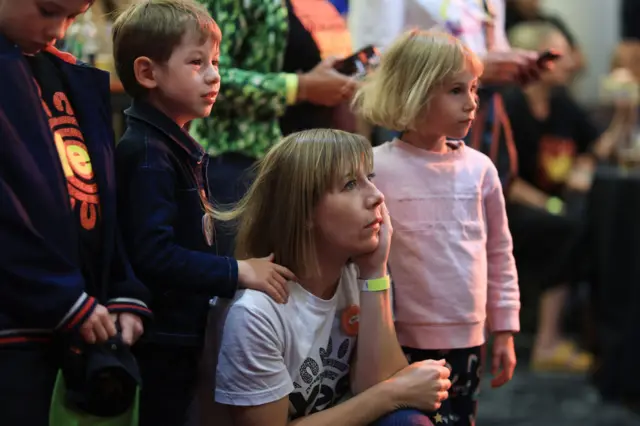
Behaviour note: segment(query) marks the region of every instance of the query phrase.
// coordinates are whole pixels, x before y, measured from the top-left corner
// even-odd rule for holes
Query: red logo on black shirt
[[[50,128],[53,134],[56,147],[67,182],[71,205],[72,209],[79,214],[80,224],[84,230],[93,230],[96,226],[99,213],[99,203],[98,190],[92,166],[87,148],[84,142],[84,138],[70,103],[66,94],[62,92],[55,92],[49,105],[56,109],[52,111],[43,99],[42,106],[48,118]],[[42,98],[42,93],[38,84],[38,91]]]
[[[574,159],[576,155],[576,145],[574,141],[568,138],[545,135],[540,142],[538,156],[538,183],[540,187],[549,190],[564,185],[572,169]]]

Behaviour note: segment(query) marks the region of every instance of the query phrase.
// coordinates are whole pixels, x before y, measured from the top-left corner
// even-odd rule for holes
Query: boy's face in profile
[[[33,54],[56,42],[56,40],[63,38],[67,29],[79,14],[83,13],[91,6],[92,0],[0,0],[0,32],[19,47],[24,53]]]
[[[155,102],[161,103],[162,109],[181,126],[194,119],[208,116],[215,102],[220,86],[220,77],[218,69],[219,51],[219,43],[210,36],[203,44],[200,35],[187,33],[180,44],[174,50],[168,61],[164,64],[159,64],[154,67],[156,89],[150,95],[155,98]]]

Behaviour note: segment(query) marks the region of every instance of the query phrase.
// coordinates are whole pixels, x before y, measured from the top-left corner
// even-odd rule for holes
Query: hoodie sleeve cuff
[[[509,331],[514,333],[520,331],[519,310],[518,308],[501,308],[489,310],[489,326],[492,333]]]
[[[97,300],[93,297],[84,292],[83,292],[66,314],[55,329],[64,332],[70,332],[78,329],[89,317],[93,312],[97,304]]]
[[[105,306],[109,311],[111,313],[118,313],[125,312],[134,314],[140,316],[144,320],[150,320],[154,317],[152,313],[145,303],[137,299],[129,298],[115,298],[108,301]]]

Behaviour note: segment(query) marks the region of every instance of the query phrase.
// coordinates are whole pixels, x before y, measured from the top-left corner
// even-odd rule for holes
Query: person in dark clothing
[[[281,304],[287,301],[286,280],[294,277],[289,270],[272,262],[272,257],[242,260],[217,255],[216,238],[212,225],[215,214],[209,206],[210,189],[206,177],[208,157],[201,146],[184,129],[189,120],[208,116],[221,86],[218,68],[220,30],[204,7],[190,0],[151,0],[134,4],[117,18],[113,28],[114,53],[117,72],[127,93],[134,98],[132,107],[125,111],[128,127],[116,149],[116,167],[118,179],[118,214],[126,247],[136,273],[151,292],[156,321],[147,338],[135,349],[144,385],[141,392],[140,425],[183,426],[188,418],[188,409],[194,397],[210,301],[213,297],[232,298],[238,287],[264,291]]]
[[[640,0],[622,0],[620,8],[621,36],[622,39],[629,39],[640,40],[640,26],[637,24],[640,19]]]
[[[551,24],[559,30],[564,36],[570,45],[573,58],[573,74],[577,75],[586,68],[586,60],[579,44],[575,36],[571,31],[563,20],[557,16],[546,14],[541,10],[540,0],[506,0],[506,10],[505,25],[507,32],[512,28],[520,23],[527,22],[546,22]]]
[[[571,48],[565,36],[551,23],[538,21],[519,24],[508,33],[513,47],[542,51],[553,49],[562,55],[553,68],[542,73],[540,80],[523,89],[511,88],[502,94],[508,112],[518,153],[519,175],[512,185],[507,211],[514,242],[514,252],[519,271],[524,275],[533,276],[542,287],[538,317],[538,326],[531,364],[536,370],[554,370],[584,372],[591,367],[591,357],[565,338],[561,329],[561,315],[569,294],[570,284],[582,279],[581,273],[586,261],[583,240],[584,227],[581,218],[566,214],[565,195],[567,191],[585,192],[589,190],[591,175],[596,162],[609,159],[614,152],[616,144],[629,129],[633,110],[629,105],[620,105],[610,126],[605,132],[601,132],[572,97],[566,87],[573,69]]]
[[[3,425],[48,425],[50,403],[62,353],[60,342],[81,338],[90,344],[103,342],[116,334],[118,321],[124,341],[131,346],[144,331],[143,318],[150,318],[145,287],[136,279],[125,255],[117,227],[113,145],[108,74],[77,62],[73,56],[57,51],[53,46],[76,17],[91,6],[91,0],[75,0],[42,2],[34,0],[0,0],[0,158],[0,378],[0,409]]]

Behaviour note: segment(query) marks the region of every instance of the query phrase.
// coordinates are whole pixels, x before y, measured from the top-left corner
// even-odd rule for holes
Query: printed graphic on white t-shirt
[[[229,309],[218,346],[218,356],[216,374],[215,399],[218,404],[241,406],[258,406],[289,397],[289,418],[293,419],[320,411],[336,404],[349,390],[349,365],[356,345],[359,305],[359,295],[356,266],[347,266],[344,271],[335,295],[331,300],[320,299],[309,293],[297,283],[289,282],[290,295],[287,304],[278,304],[265,294],[250,290],[239,291]],[[223,413],[219,413],[215,424],[223,425],[230,424]]]
[[[321,345],[313,349],[297,371],[292,372],[294,391],[289,395],[290,407],[290,418],[294,419],[321,411],[332,406],[347,394],[349,390],[349,362],[355,343],[355,338],[345,335],[341,328],[341,319],[334,317],[329,339],[325,347]]]

